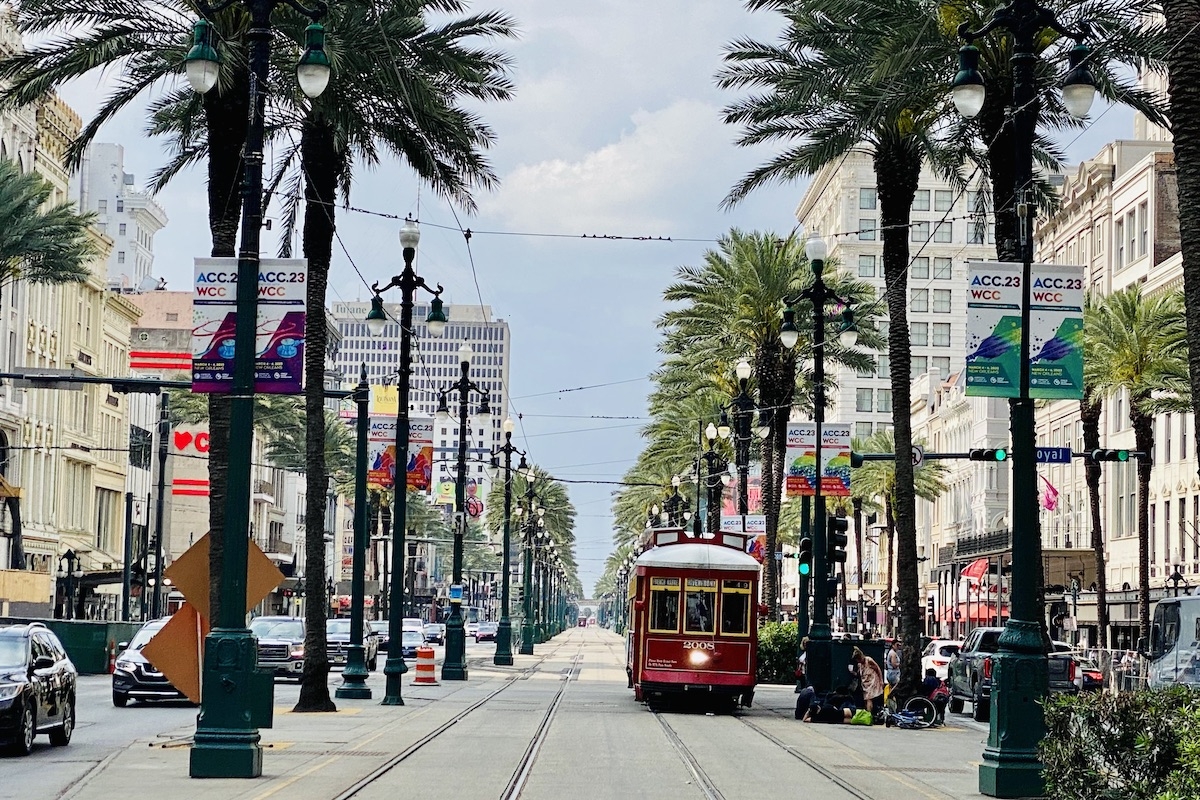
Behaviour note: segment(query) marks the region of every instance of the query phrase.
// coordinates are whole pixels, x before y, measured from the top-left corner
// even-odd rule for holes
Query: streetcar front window
[[[662,578],[656,577],[651,579],[650,630],[658,632],[678,632],[679,624],[679,610],[680,582],[678,578]]]
[[[685,632],[692,633],[713,633],[715,629],[716,580],[688,578],[686,584],[686,605]]]
[[[728,580],[723,582],[721,614],[721,631],[723,635],[748,635],[750,631],[749,624],[751,592],[749,581],[734,581]]]

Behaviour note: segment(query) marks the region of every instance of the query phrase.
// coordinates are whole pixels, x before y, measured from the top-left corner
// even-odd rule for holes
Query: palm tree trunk
[[[1106,577],[1105,546],[1103,536],[1100,491],[1101,466],[1089,459],[1085,459],[1085,480],[1088,490],[1091,525],[1091,544],[1095,554],[1097,619],[1099,648],[1106,649],[1109,620],[1106,596]],[[1099,422],[1101,414],[1102,401],[1091,394],[1090,387],[1085,386],[1085,394],[1080,403],[1084,451],[1089,452],[1099,448]]]
[[[1149,578],[1149,489],[1152,467],[1149,459],[1137,459],[1138,492],[1139,577],[1138,591],[1139,637],[1148,638],[1150,627]],[[1135,446],[1140,452],[1153,453],[1154,440],[1153,418],[1141,410],[1148,397],[1130,397],[1130,415],[1135,437]]]
[[[302,165],[306,176],[303,248],[308,264],[306,295],[307,318],[305,352],[306,469],[308,490],[306,508],[306,521],[324,520],[325,490],[329,482],[325,454],[324,378],[327,343],[325,299],[335,228],[333,203],[339,169],[332,128],[311,113],[303,124],[301,137]],[[309,601],[306,605],[305,656],[299,699],[293,711],[336,711],[328,689],[329,665],[326,646],[327,604]],[[305,524],[306,595],[311,598],[324,597],[326,567],[323,525]]]
[[[886,585],[884,601],[884,606],[889,609],[896,605],[894,588],[895,584],[895,544],[896,532],[895,517],[893,511],[892,498],[888,497],[886,506],[885,519],[887,528],[886,577]],[[889,627],[895,629],[895,620],[889,617]]]
[[[855,548],[857,603],[856,624],[856,632],[862,634],[864,629],[863,613],[864,607],[862,586],[864,573],[862,555],[863,525],[863,500],[856,497],[852,499],[853,516],[855,532],[854,538]]]
[[[1167,56],[1169,80],[1170,113],[1177,178],[1178,199],[1181,208],[1194,209],[1200,206],[1200,40],[1190,34],[1177,41]],[[1185,302],[1187,309],[1200,309],[1200,217],[1192,212],[1179,215]],[[1200,7],[1191,0],[1164,0],[1162,8],[1169,30],[1194,31],[1200,24]],[[1186,315],[1189,368],[1193,406],[1200,409],[1200,317],[1192,313]],[[1200,449],[1200,429],[1196,437],[1196,447]]]
[[[922,161],[920,153],[908,138],[897,135],[877,144],[874,158],[883,242],[883,259],[889,322],[888,349],[891,373],[892,415],[896,457],[893,502],[897,541],[897,604],[900,609],[902,648],[901,681],[897,688],[902,694],[915,693],[921,681],[920,605],[918,579],[915,508],[916,496],[912,461],[909,456],[912,446],[910,399],[911,357],[907,320],[910,212],[919,180]]]
[[[225,92],[211,91],[203,97],[209,149],[207,194],[212,257],[234,257],[242,203],[243,162],[241,156],[247,132],[246,120],[249,113],[249,91],[244,79]],[[208,618],[212,622],[219,618],[220,584],[223,562],[224,528],[231,414],[230,399],[224,394],[210,394],[208,416],[210,440],[209,463],[209,556],[210,584]]]
[[[761,486],[762,502],[766,525],[767,563],[763,579],[763,595],[770,615],[774,617],[778,608],[778,567],[773,554],[777,548],[779,514],[783,484],[782,479],[786,450],[786,432],[790,408],[794,400],[796,376],[795,356],[776,340],[761,343],[756,350],[753,362],[754,375],[759,391],[759,405],[773,410],[770,417],[770,434],[762,441],[761,458],[762,473]]]

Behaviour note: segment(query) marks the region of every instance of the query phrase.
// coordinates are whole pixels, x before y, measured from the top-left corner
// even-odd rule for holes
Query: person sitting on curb
[[[833,693],[826,697],[824,702],[817,701],[814,693],[811,703],[801,722],[837,723],[850,722],[856,710],[847,688],[843,686],[835,689]],[[802,697],[812,688],[802,691]]]

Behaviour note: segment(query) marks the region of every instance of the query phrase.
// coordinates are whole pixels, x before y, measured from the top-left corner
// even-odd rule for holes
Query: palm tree
[[[1099,463],[1089,458],[1085,460],[1085,482],[1087,486],[1091,527],[1091,543],[1095,556],[1097,599],[1097,621],[1099,632],[1099,647],[1107,648],[1107,630],[1109,622],[1107,602],[1107,570],[1106,566],[1100,491],[1101,468]],[[1103,403],[1087,380],[1090,371],[1085,368],[1084,375],[1083,397],[1080,401],[1080,414],[1084,452],[1092,452],[1100,448],[1100,421]],[[1085,297],[1085,317],[1095,312],[1096,296],[1089,292]],[[1091,348],[1084,346],[1085,362],[1095,357]],[[1085,330],[1085,342],[1089,333]]]
[[[951,52],[932,20],[935,10],[927,0],[893,0],[883,3],[844,0],[832,4],[821,0],[748,0],[748,7],[777,10],[784,18],[785,30],[778,46],[742,39],[730,46],[718,83],[726,88],[747,88],[761,91],[726,108],[725,121],[744,128],[738,144],[750,146],[766,142],[787,142],[791,146],[749,174],[731,190],[726,202],[731,204],[766,183],[814,173],[854,149],[866,146],[873,157],[879,202],[889,331],[888,338],[896,447],[906,454],[911,448],[909,336],[907,322],[910,212],[923,165],[928,164],[938,174],[961,187],[960,167],[970,155],[959,139],[934,136],[948,103],[941,79],[929,77],[949,73]],[[920,662],[915,506],[912,463],[902,458],[897,465],[899,489],[893,509],[899,529],[900,602],[903,624],[905,676],[918,675]]]
[[[695,376],[696,388],[712,385],[713,376],[732,376],[736,362],[745,357],[752,366],[751,390],[757,390],[758,406],[769,410],[769,432],[762,445],[762,480],[767,552],[776,551],[782,483],[789,409],[810,397],[811,374],[797,368],[798,355],[812,350],[806,338],[790,351],[779,340],[783,299],[797,297],[814,279],[797,235],[781,239],[768,233],[733,230],[719,241],[717,248],[706,252],[701,266],[682,266],[677,271],[677,281],[666,289],[665,300],[683,304],[663,314],[658,325],[666,333],[662,351],[682,357]],[[871,302],[873,291],[867,284],[834,272],[825,281],[835,293],[868,310],[859,323],[863,332],[858,345],[870,348],[883,343],[874,330]],[[840,321],[829,323],[827,360],[854,368],[862,367],[873,360],[860,350],[842,348],[836,341]],[[772,614],[776,609],[778,566],[772,558],[763,580],[763,595]]]
[[[20,280],[32,283],[57,284],[85,281],[90,274],[89,265],[99,251],[88,230],[93,215],[76,215],[72,203],[62,203],[48,207],[47,202],[52,191],[51,185],[35,173],[22,173],[16,163],[7,159],[0,159],[0,290],[4,285]]]
[[[1197,208],[1200,201],[1200,53],[1194,36],[1183,36],[1167,55],[1169,81],[1170,115],[1179,199],[1182,208]],[[1185,302],[1188,308],[1200,308],[1200,218],[1189,213],[1179,215]],[[1189,314],[1186,321],[1190,386],[1189,391],[1193,407],[1200,407],[1200,319]],[[1192,31],[1200,27],[1200,8],[1185,0],[1164,0],[1162,7],[1166,27],[1173,31]]]
[[[1089,356],[1085,361],[1085,382],[1098,397],[1110,397],[1120,392],[1127,393],[1136,449],[1148,456],[1138,459],[1139,611],[1140,637],[1149,633],[1149,489],[1152,467],[1149,457],[1154,447],[1153,395],[1163,384],[1163,377],[1180,372],[1186,334],[1183,295],[1177,292],[1144,296],[1138,283],[1085,308],[1084,349]]]

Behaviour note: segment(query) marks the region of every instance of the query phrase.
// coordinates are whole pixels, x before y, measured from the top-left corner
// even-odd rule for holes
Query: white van
[[[402,631],[413,630],[422,633],[424,624],[423,620],[419,618],[402,618]]]
[[[1154,687],[1178,684],[1200,687],[1200,597],[1185,596],[1160,600],[1155,606],[1153,614],[1149,647],[1145,655],[1150,659],[1149,676],[1149,686]]]

